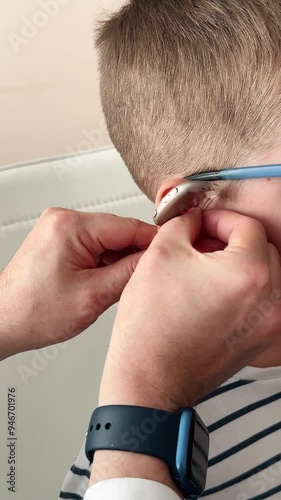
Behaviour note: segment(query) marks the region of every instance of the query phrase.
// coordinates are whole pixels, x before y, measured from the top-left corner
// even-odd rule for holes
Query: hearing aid
[[[179,184],[168,192],[163,198],[156,208],[155,213],[153,218],[156,225],[161,226],[170,220],[187,212],[191,209],[197,207],[206,210],[212,202],[217,197],[212,190],[209,182],[188,180]]]

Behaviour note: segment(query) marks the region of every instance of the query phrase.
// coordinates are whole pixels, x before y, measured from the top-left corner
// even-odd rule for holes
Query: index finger
[[[151,225],[136,219],[121,217],[109,214],[85,213],[81,216],[80,226],[79,229],[82,236],[83,242],[91,253],[98,255],[102,253],[106,250],[111,250],[116,251],[124,249],[128,247],[136,247],[140,249],[147,249],[150,244],[157,233],[157,228],[153,225]]]
[[[258,221],[249,217],[231,211],[223,210],[204,212],[203,219],[203,224],[208,233],[214,238],[218,239],[228,245],[227,249],[240,249],[259,255],[263,258],[267,255],[267,237],[266,232],[262,224]]]

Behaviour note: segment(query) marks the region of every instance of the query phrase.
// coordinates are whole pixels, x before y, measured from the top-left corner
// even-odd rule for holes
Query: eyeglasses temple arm
[[[237,168],[221,170],[219,171],[205,172],[186,177],[187,180],[208,181],[231,180],[236,180],[264,178],[268,178],[281,177],[281,164],[274,164],[272,165],[256,166]]]

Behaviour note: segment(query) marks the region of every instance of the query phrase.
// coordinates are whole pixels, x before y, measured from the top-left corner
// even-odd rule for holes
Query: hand
[[[203,226],[209,235],[227,245],[224,251],[203,254],[194,249],[193,245],[201,230],[202,222],[200,212],[195,212],[173,220],[162,227],[138,265],[121,298],[104,372],[100,393],[99,405],[118,404],[148,406],[174,411],[186,406],[193,406],[198,399],[208,393],[250,362],[272,343],[280,333],[281,307],[281,282],[280,259],[276,249],[267,242],[265,231],[260,223],[232,212],[209,212],[204,215]],[[170,485],[169,474],[163,465],[150,457],[134,456],[124,453],[99,452],[94,463],[92,482],[124,474],[155,479]],[[268,311],[255,327],[246,328],[253,324],[254,313],[263,309]],[[113,468],[104,466],[110,462]]]
[[[43,347],[70,339],[90,326],[109,307],[118,301],[123,290],[130,278],[143,252],[150,244],[157,231],[155,227],[133,219],[127,219],[105,214],[90,214],[61,209],[48,209],[43,214],[14,257],[0,276],[0,345],[1,359],[19,352]]]
[[[203,220],[204,227],[210,236],[228,244],[224,251],[203,254],[195,250],[193,246],[201,230],[202,222],[200,212],[196,212],[171,221],[163,226],[138,265],[137,269],[121,298],[101,388],[100,404],[106,404],[114,398],[120,398],[120,388],[129,400],[140,398],[140,394],[150,392],[159,407],[174,410],[194,403],[251,361],[273,342],[280,333],[281,307],[281,274],[279,253],[268,243],[264,229],[260,223],[244,216],[230,212],[215,211],[206,213]],[[272,314],[253,330],[252,335],[243,334],[243,328],[258,305],[265,301],[271,301]],[[130,375],[130,388],[129,393],[126,381]]]

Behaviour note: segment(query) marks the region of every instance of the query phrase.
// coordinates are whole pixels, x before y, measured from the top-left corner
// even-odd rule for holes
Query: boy
[[[100,52],[101,96],[109,131],[113,142],[119,151],[138,185],[150,198],[158,203],[167,191],[181,181],[182,177],[196,172],[240,166],[281,163],[281,0],[132,0],[100,28],[97,42]],[[248,367],[200,403],[196,409],[210,430],[211,442],[207,487],[203,496],[211,500],[281,499],[281,341],[256,360],[252,367]],[[260,220],[266,229],[269,241],[281,252],[281,179],[265,179],[240,182],[228,182],[213,184],[218,197],[215,207],[234,210]],[[89,475],[88,466],[83,449],[64,484],[62,498],[82,498],[87,488]]]

